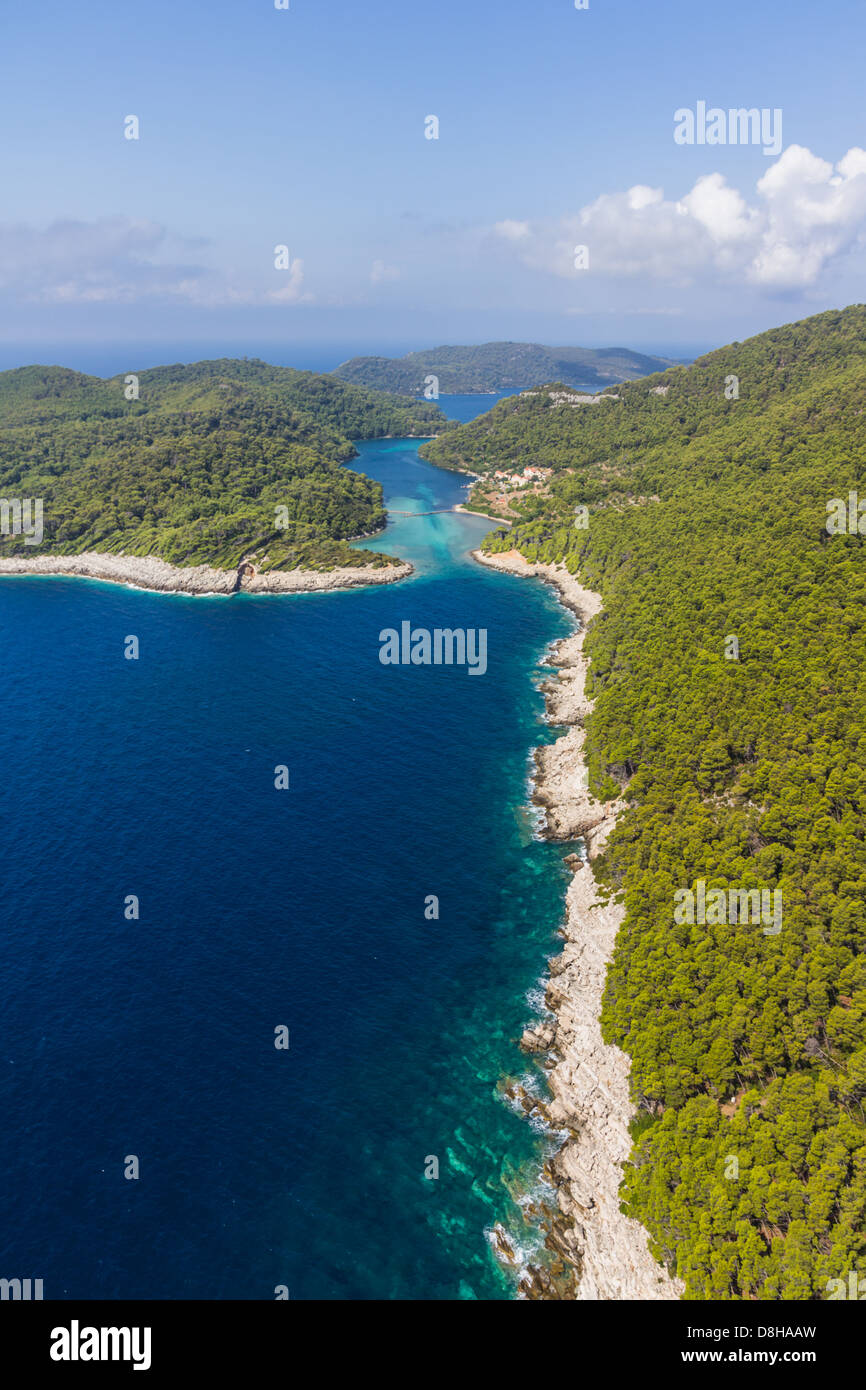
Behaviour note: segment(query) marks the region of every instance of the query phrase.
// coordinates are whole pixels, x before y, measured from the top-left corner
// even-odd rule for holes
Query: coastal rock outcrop
[[[603,1041],[599,1020],[607,966],[625,910],[618,904],[601,900],[591,862],[602,850],[624,802],[598,803],[588,791],[583,763],[584,721],[591,708],[585,692],[587,664],[582,651],[586,627],[601,610],[601,599],[561,566],[530,564],[516,551],[493,555],[475,554],[481,562],[518,575],[537,576],[556,587],[562,600],[581,620],[581,629],[555,645],[549,660],[559,677],[544,684],[549,722],[566,727],[562,737],[535,752],[537,775],[534,799],[545,815],[542,833],[554,840],[583,839],[587,854],[567,856],[572,878],[567,891],[563,952],[552,958],[545,1002],[556,1018],[527,1028],[520,1043],[526,1052],[546,1052],[551,1064],[545,1076],[552,1099],[543,1106],[552,1128],[568,1133],[563,1145],[544,1170],[556,1193],[558,1213],[548,1225],[547,1247],[568,1261],[571,1276],[565,1280],[549,1269],[531,1268],[521,1280],[521,1293],[528,1299],[631,1300],[681,1298],[684,1286],[651,1256],[644,1227],[620,1211],[619,1192],[622,1168],[631,1148],[629,1125],[634,1113],[629,1094],[629,1060],[621,1050]]]
[[[84,552],[76,555],[48,555],[21,557],[0,557],[0,575],[48,575],[92,578],[158,591],[194,595],[232,594],[242,590],[248,593],[285,593],[333,590],[395,582],[413,574],[413,565],[403,562],[378,568],[364,566],[336,568],[330,571],[298,570],[257,572],[252,564],[245,561],[235,570],[220,569],[205,565],[178,567],[156,557]]]
[[[552,1047],[556,1034],[556,1028],[552,1023],[542,1022],[525,1029],[519,1044],[523,1051],[529,1053],[539,1053],[548,1051]]]

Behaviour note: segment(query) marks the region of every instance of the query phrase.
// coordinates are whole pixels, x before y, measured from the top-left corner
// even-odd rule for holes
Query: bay
[[[488,1233],[501,1221],[528,1250],[535,1236],[519,1220],[546,1142],[501,1097],[502,1077],[533,1072],[516,1047],[562,913],[561,850],[534,840],[525,807],[530,747],[549,736],[533,674],[549,642],[570,630],[570,620],[545,588],[480,568],[468,555],[489,526],[485,519],[432,510],[465,498],[465,480],[420,461],[417,440],[364,442],[354,466],[381,480],[394,516],[386,536],[361,543],[412,559],[418,575],[408,583],[335,594],[190,599],[65,578],[5,579],[0,586],[4,887],[0,941],[0,1170],[0,1275],[45,1279],[45,1298],[271,1298],[280,1284],[296,1299],[512,1298],[516,1280],[493,1256]],[[488,672],[472,679],[463,667],[382,667],[378,633],[406,619],[421,626],[488,629]],[[123,660],[124,638],[139,636],[140,660]],[[274,789],[274,767],[290,768],[290,790]],[[289,1028],[289,1051],[274,1049],[274,1028]],[[139,897],[140,920],[125,920],[124,900]],[[123,1177],[127,1156],[138,1156],[139,1180]],[[429,895],[439,898],[439,920],[424,917]]]

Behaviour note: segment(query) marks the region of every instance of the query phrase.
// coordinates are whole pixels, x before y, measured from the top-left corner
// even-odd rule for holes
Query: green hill
[[[424,395],[426,377],[436,375],[441,393],[470,394],[524,389],[558,379],[570,385],[596,389],[613,383],[646,375],[672,365],[671,360],[637,353],[625,348],[593,349],[574,347],[551,348],[535,344],[500,342],[473,346],[447,346],[411,353],[402,358],[357,357],[340,365],[335,374],[342,379],[371,388],[408,395]]]
[[[851,1272],[866,1273],[866,530],[866,505],[852,531],[828,531],[828,502],[866,497],[866,307],[859,305],[795,323],[709,354],[691,365],[619,387],[615,399],[577,408],[548,391],[500,403],[490,414],[425,447],[430,458],[483,471],[515,458],[554,467],[550,496],[534,500],[512,532],[491,534],[487,549],[518,548],[529,560],[562,561],[603,594],[605,609],[587,636],[594,710],[586,727],[591,786],[602,799],[621,792],[629,802],[596,872],[627,910],[608,975],[603,1018],[604,1035],[631,1056],[635,1145],[622,1190],[625,1209],[648,1227],[654,1252],[683,1276],[691,1299],[824,1300]],[[709,888],[781,891],[783,924],[777,936],[751,924],[677,921],[676,895],[701,881]],[[578,525],[577,507],[587,507],[588,526]]]
[[[450,426],[435,406],[378,394],[327,376],[267,365],[259,360],[222,360],[149,369],[138,373],[138,399],[126,400],[124,375],[106,381],[59,367],[31,366],[0,374],[0,498],[43,498],[44,538],[37,553],[72,554],[89,551],[155,556],[180,566],[205,563],[230,569],[249,553],[266,569],[385,563],[379,553],[350,550],[347,539],[376,532],[385,524],[381,485],[340,465],[357,455],[351,440],[386,435],[427,435]],[[37,552],[20,536],[0,536],[0,554],[30,556]]]

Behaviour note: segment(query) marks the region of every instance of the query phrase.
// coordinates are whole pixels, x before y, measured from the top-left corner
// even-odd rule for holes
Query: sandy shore
[[[552,1128],[569,1131],[569,1136],[548,1167],[560,1213],[549,1235],[554,1246],[577,1274],[570,1284],[579,1300],[619,1300],[678,1299],[684,1290],[649,1253],[645,1229],[618,1209],[621,1166],[631,1150],[629,1123],[635,1111],[629,1097],[629,1059],[621,1050],[603,1042],[599,1021],[607,964],[625,912],[621,905],[601,903],[590,861],[601,852],[624,802],[598,804],[583,785],[584,720],[592,707],[585,694],[587,664],[582,651],[586,627],[602,609],[600,595],[586,588],[562,566],[528,564],[516,551],[489,556],[473,552],[482,563],[514,574],[538,577],[555,586],[563,603],[581,619],[581,629],[556,644],[549,661],[560,677],[544,685],[548,719],[566,730],[556,742],[535,750],[537,774],[534,800],[544,811],[544,835],[555,840],[585,839],[588,861],[571,856],[572,879],[566,894],[565,948],[551,960],[546,1000],[556,1022],[543,1022],[523,1035],[524,1050],[547,1055],[547,1082],[553,1099],[543,1109]],[[568,1297],[538,1269],[523,1280],[522,1291],[530,1298]]]
[[[513,518],[509,519],[493,516],[485,512],[476,511],[462,504],[459,503],[454,506],[453,510],[460,513],[470,515],[479,516],[493,523],[500,525],[506,525],[510,527],[513,523]]]
[[[240,591],[254,593],[291,593],[346,589],[365,585],[391,583],[413,574],[413,567],[405,562],[380,568],[362,566],[337,568],[330,571],[297,570],[250,573],[248,567],[240,580],[238,570],[219,569],[208,566],[177,567],[154,557],[141,557],[85,552],[78,555],[54,555],[0,558],[0,575],[48,575],[92,578],[157,591],[193,595],[231,594]]]

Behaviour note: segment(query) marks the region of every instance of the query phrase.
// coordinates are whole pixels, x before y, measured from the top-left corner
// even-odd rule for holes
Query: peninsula
[[[391,582],[412,573],[410,566],[378,551],[353,549],[349,542],[381,532],[387,521],[381,484],[343,466],[358,454],[351,440],[388,436],[429,437],[453,427],[435,405],[387,396],[322,375],[271,366],[257,359],[220,360],[152,369],[104,380],[59,367],[26,367],[0,374],[0,574],[73,574],[184,593],[287,592]]]

